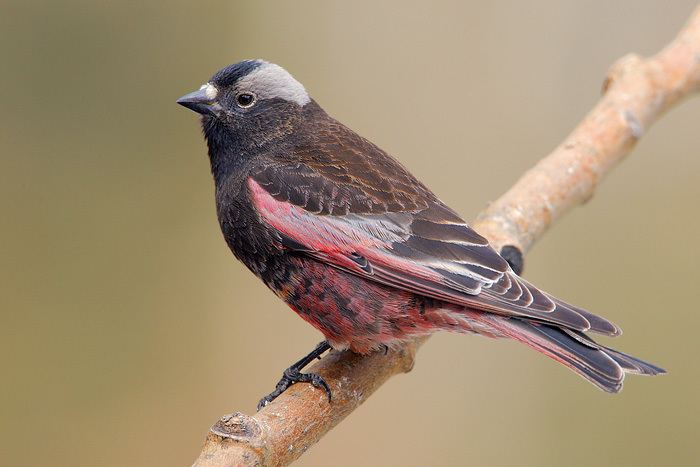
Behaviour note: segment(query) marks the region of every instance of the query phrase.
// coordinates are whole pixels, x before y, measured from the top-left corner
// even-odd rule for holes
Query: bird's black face
[[[178,103],[202,115],[202,124],[209,146],[211,158],[216,151],[218,158],[222,152],[238,157],[248,148],[263,146],[293,132],[300,117],[302,108],[311,101],[303,86],[281,67],[261,60],[248,60],[226,67],[218,72],[198,90],[178,99]]]

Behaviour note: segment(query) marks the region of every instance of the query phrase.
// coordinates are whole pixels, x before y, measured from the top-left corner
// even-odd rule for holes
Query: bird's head
[[[202,115],[202,124],[209,146],[211,156],[213,151],[237,148],[241,150],[262,146],[292,133],[301,117],[304,107],[312,101],[302,84],[295,79],[283,67],[261,60],[247,60],[226,67],[214,74],[211,79],[197,90],[178,99],[177,103]]]

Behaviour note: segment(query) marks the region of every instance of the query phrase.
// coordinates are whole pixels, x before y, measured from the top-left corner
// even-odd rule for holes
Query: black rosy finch
[[[179,99],[178,103],[200,114],[215,183],[218,220],[232,253],[305,320],[326,336],[313,352],[286,370],[275,391],[260,402],[262,407],[295,382],[307,381],[332,393],[319,375],[300,373],[304,366],[330,348],[346,349],[363,354],[419,336],[443,330],[517,340],[563,364],[607,392],[620,391],[625,373],[656,375],[665,370],[594,342],[586,333],[616,336],[621,330],[610,321],[547,294],[515,274],[510,264],[458,215],[392,157],[327,114],[285,69],[261,60],[248,60],[221,69],[202,88]]]

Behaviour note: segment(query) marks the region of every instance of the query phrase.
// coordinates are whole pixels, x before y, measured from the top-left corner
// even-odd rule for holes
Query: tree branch
[[[513,263],[522,262],[522,256],[552,223],[573,207],[584,203],[591,198],[599,181],[631,151],[637,141],[657,118],[685,97],[700,90],[700,7],[674,41],[653,57],[625,56],[612,66],[603,86],[604,97],[561,145],[527,172],[511,189],[479,215],[474,227]],[[237,413],[223,417],[211,428],[199,457],[193,464],[198,467],[287,465],[295,460],[356,408],[394,374],[410,371],[413,365],[416,350],[427,338],[421,338],[385,355],[380,352],[363,357],[349,352],[332,352],[309,370],[322,376],[333,391],[334,401],[329,404],[323,391],[306,384],[296,384],[254,416]]]

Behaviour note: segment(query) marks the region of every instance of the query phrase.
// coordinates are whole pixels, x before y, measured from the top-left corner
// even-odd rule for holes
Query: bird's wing
[[[355,178],[340,183],[324,170],[298,163],[292,165],[270,166],[251,174],[248,184],[251,199],[262,220],[277,232],[280,241],[286,248],[309,255],[321,261],[384,284],[474,309],[546,322],[581,331],[589,330],[610,335],[620,334],[619,328],[602,318],[558,300],[539,290],[515,274],[504,259],[476,232],[421,185],[397,206],[392,206],[396,198],[389,190],[368,189]],[[331,168],[332,174],[341,169]]]

